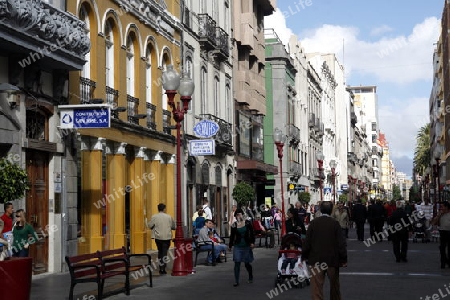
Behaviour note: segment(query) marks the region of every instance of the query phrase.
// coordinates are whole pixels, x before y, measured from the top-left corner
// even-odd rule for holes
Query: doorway
[[[26,153],[26,166],[30,188],[26,194],[26,214],[27,220],[33,227],[37,235],[37,242],[30,246],[29,254],[33,259],[33,274],[40,274],[48,271],[48,232],[45,231],[48,224],[48,216],[49,206],[48,201],[49,197],[48,192],[48,153],[44,152],[32,150]]]

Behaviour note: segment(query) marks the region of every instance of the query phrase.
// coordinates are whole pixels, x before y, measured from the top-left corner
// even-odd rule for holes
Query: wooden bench
[[[108,278],[121,275],[125,277],[125,285],[124,287],[126,296],[130,294],[130,272],[137,271],[146,268],[149,274],[149,279],[150,287],[152,287],[151,256],[147,254],[127,254],[126,249],[123,247],[119,249],[100,251],[93,253],[74,256],[70,257],[66,256],[65,259],[68,266],[71,278],[71,284],[69,294],[69,300],[73,300],[73,294],[75,285],[79,283],[84,283],[88,282],[97,283],[97,299],[101,300],[103,296],[104,281]],[[130,262],[132,257],[137,257],[139,256],[145,256],[147,259],[148,265],[132,265]]]

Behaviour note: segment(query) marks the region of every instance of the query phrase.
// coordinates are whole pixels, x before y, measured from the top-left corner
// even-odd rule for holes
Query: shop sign
[[[219,130],[219,125],[215,122],[210,120],[206,120],[206,119],[199,122],[193,127],[193,131],[195,135],[196,136],[200,138],[208,138],[213,136],[216,135]]]

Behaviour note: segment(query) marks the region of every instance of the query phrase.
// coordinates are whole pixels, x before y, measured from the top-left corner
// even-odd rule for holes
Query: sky
[[[346,85],[352,86],[363,85],[377,85],[379,123],[380,131],[385,133],[390,149],[390,157],[398,171],[403,172],[410,176],[412,172],[412,163],[417,133],[420,128],[429,122],[429,99],[432,87],[433,75],[433,53],[440,35],[440,22],[445,0],[384,0],[372,1],[350,0],[277,0],[277,11],[272,15],[265,18],[265,28],[273,28],[285,45],[292,34],[296,35],[306,52],[336,53],[338,60],[345,68]]]

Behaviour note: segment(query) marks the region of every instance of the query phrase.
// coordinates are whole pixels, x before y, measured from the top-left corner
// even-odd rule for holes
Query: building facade
[[[62,270],[65,249],[72,239],[76,239],[76,231],[73,237],[65,231],[66,221],[72,216],[76,219],[76,214],[68,216],[69,208],[76,203],[76,156],[73,152],[74,140],[59,129],[60,121],[58,106],[69,103],[71,96],[67,87],[71,82],[71,75],[82,69],[85,62],[85,54],[89,52],[91,43],[84,23],[70,13],[66,13],[65,1],[55,1],[51,4],[40,1],[0,1],[0,46],[1,50],[0,63],[0,81],[4,87],[7,83],[10,87],[0,91],[0,157],[5,157],[24,168],[28,173],[29,188],[24,199],[13,202],[14,209],[25,209],[28,221],[38,233],[38,241],[30,249],[30,255],[33,259],[33,273],[57,272]],[[12,85],[14,90],[9,92]]]
[[[265,196],[265,184],[268,175],[275,175],[278,167],[264,163],[264,138],[266,134],[264,130],[264,118],[267,113],[266,104],[265,81],[264,77],[265,55],[264,17],[273,13],[277,2],[273,0],[238,0],[233,2],[232,18],[233,30],[232,44],[233,50],[233,84],[234,88],[235,126],[237,133],[234,137],[234,141],[236,156],[236,182],[245,181],[251,183],[255,189],[257,197],[252,205],[256,206],[256,202],[264,202]]]
[[[135,0],[129,1],[116,0],[112,1],[83,0],[70,2],[66,9],[85,22],[92,42],[91,52],[84,57],[87,62],[81,72],[70,74],[70,104],[79,105],[104,103],[112,107],[110,128],[86,129],[77,129],[77,145],[72,149],[77,158],[76,168],[78,185],[74,187],[78,192],[67,209],[70,217],[67,221],[68,232],[71,238],[67,244],[66,255],[89,253],[99,250],[125,247],[133,253],[144,253],[148,250],[156,248],[146,223],[157,210],[157,203],[165,203],[169,214],[174,216],[175,208],[175,138],[171,131],[172,119],[161,82],[162,72],[171,64],[179,71],[181,67],[182,25],[180,21],[180,5],[175,2]]]
[[[225,0],[215,1],[185,1],[182,16],[185,27],[182,46],[184,70],[194,79],[196,89],[184,123],[186,132],[186,142],[200,139],[195,136],[193,129],[195,125],[204,120],[214,121],[218,126],[220,130],[210,139],[214,139],[215,150],[213,155],[195,155],[185,150],[185,177],[186,186],[185,197],[189,216],[193,214],[197,205],[201,205],[203,199],[208,199],[213,215],[221,234],[226,236],[228,232],[228,221],[232,200],[231,194],[234,186],[235,176],[233,137],[236,133],[234,129],[234,112],[232,67],[233,63],[231,53],[231,23],[232,1]]]

